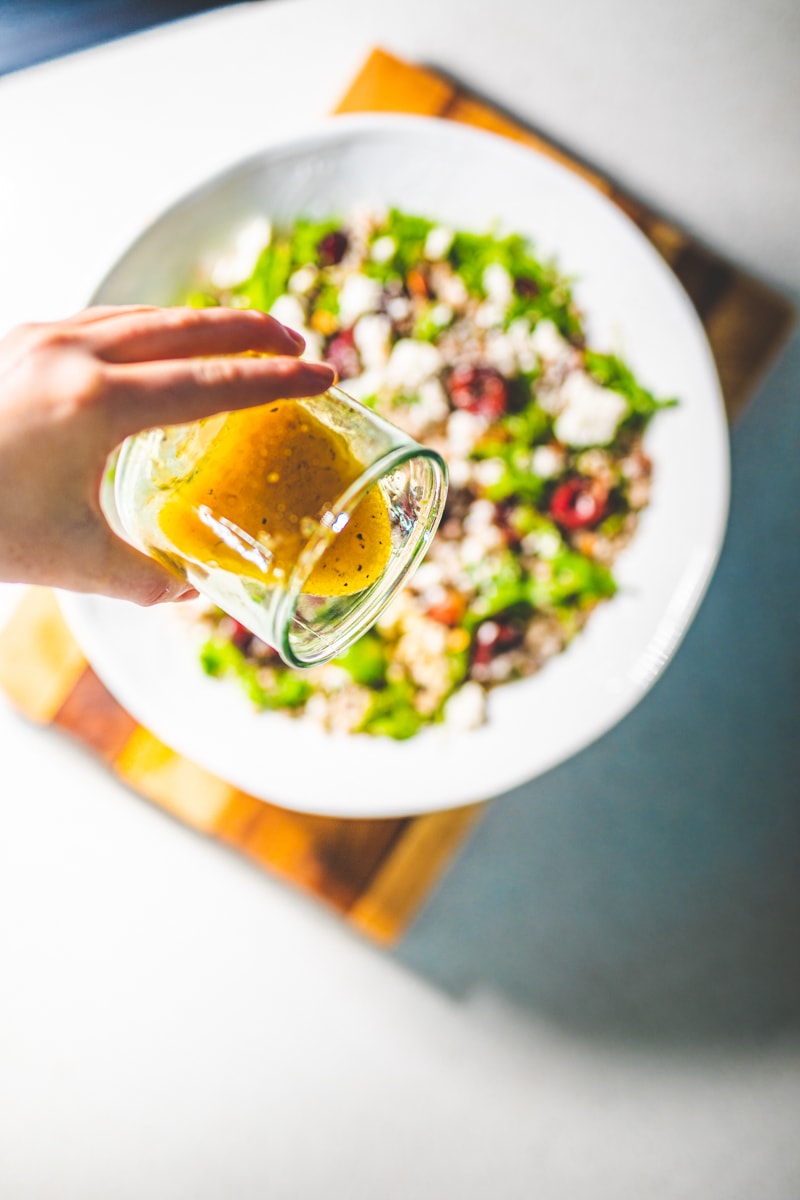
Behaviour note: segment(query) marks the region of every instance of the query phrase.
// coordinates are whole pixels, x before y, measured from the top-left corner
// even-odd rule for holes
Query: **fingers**
[[[305,344],[303,338],[263,312],[219,307],[203,309],[177,308],[118,311],[118,317],[94,320],[88,328],[88,341],[99,358],[112,363],[129,363],[189,357],[240,354],[248,351],[295,356],[301,353]]]
[[[224,412],[266,404],[274,400],[317,395],[335,383],[336,372],[326,364],[310,363],[294,358],[218,357],[195,359],[178,359],[125,366],[111,365],[105,368],[112,399],[107,416],[109,432],[115,444],[132,434],[151,427],[184,423]]]
[[[101,321],[106,321],[112,318],[129,317],[135,314],[146,312],[156,312],[160,311],[156,306],[150,305],[97,305],[92,307],[82,310],[65,320],[64,324],[71,326],[84,326],[94,324]]]
[[[91,337],[92,331],[88,330],[90,335],[87,339],[87,328],[102,323],[115,322],[143,313],[157,313],[162,311],[152,306],[98,306],[81,311],[69,318],[55,322],[28,322],[16,326],[3,338],[0,348],[4,368],[12,367],[22,356],[54,348],[60,351],[69,345],[73,348],[92,350]]]

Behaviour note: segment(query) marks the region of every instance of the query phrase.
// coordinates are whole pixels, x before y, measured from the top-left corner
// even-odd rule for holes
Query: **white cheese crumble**
[[[434,424],[445,419],[449,411],[449,404],[444,388],[438,378],[432,377],[423,382],[418,389],[419,403],[425,411],[429,424]]]
[[[469,295],[462,279],[447,266],[443,264],[440,268],[432,268],[432,281],[436,291],[441,300],[457,310],[464,307],[469,299]]]
[[[468,485],[471,479],[474,465],[468,459],[461,457],[449,457],[449,470],[450,482],[453,487],[464,487]]]
[[[452,245],[454,238],[453,231],[443,226],[434,226],[427,235],[423,251],[425,257],[431,261],[441,260],[446,256]]]
[[[305,348],[301,357],[309,361],[316,362],[321,361],[323,357],[323,338],[313,330],[303,327],[297,331],[304,337],[305,343]]]
[[[359,318],[354,327],[353,334],[355,344],[365,369],[385,366],[389,358],[389,346],[392,326],[389,317],[384,314],[368,313]]]
[[[563,452],[554,447],[546,445],[536,446],[531,455],[530,466],[533,474],[544,479],[550,478],[560,473],[564,465],[565,456]]]
[[[427,559],[418,567],[413,576],[412,587],[419,592],[426,592],[436,587],[441,586],[442,580],[442,573],[439,565],[430,559]]]
[[[517,351],[513,341],[502,329],[494,328],[487,332],[485,340],[485,360],[502,374],[509,377],[515,375],[517,368]]]
[[[573,357],[574,349],[561,335],[554,323],[548,319],[543,319],[537,323],[533,332],[530,345],[537,357],[546,365],[554,365]]]
[[[552,416],[556,416],[564,406],[561,392],[558,386],[547,386],[540,384],[537,388],[536,395],[536,399],[539,406],[547,413]]]
[[[445,725],[453,729],[465,731],[478,728],[484,723],[486,714],[486,695],[482,687],[476,681],[468,681],[450,696],[444,705],[444,715]]]
[[[223,289],[232,287],[244,281],[252,274],[261,253],[270,243],[272,235],[272,225],[266,217],[256,217],[240,229],[230,250],[216,259],[209,270],[210,281],[215,287]]]
[[[462,540],[460,544],[459,551],[460,560],[464,566],[474,566],[483,563],[485,559],[487,548],[480,537],[466,535]]]
[[[308,328],[305,323],[305,311],[302,304],[296,296],[285,294],[276,299],[270,310],[270,315],[283,324],[299,333],[304,338],[306,345],[302,357],[313,361],[322,358],[323,349],[322,340],[316,332]]]
[[[305,311],[299,300],[295,297],[284,293],[275,300],[270,310],[270,315],[278,321],[292,329],[299,330],[305,325],[306,317]]]
[[[430,343],[425,343],[406,338],[398,341],[392,349],[387,368],[387,384],[407,393],[416,391],[422,384],[444,366],[444,361],[439,349]]]
[[[339,292],[339,314],[341,325],[346,328],[354,324],[357,319],[366,313],[376,311],[379,305],[382,291],[379,281],[355,273],[347,276]]]
[[[463,410],[456,410],[451,413],[447,421],[447,435],[448,451],[457,457],[467,457],[472,451],[476,443],[486,430],[488,423],[486,417]]]
[[[389,235],[385,235],[376,239],[371,248],[370,256],[374,262],[381,264],[385,264],[392,258],[395,253],[397,248],[397,244],[394,238]]]
[[[488,299],[479,305],[475,313],[475,323],[479,328],[488,329],[494,326],[502,326],[506,311],[506,306],[491,299]]]
[[[430,311],[429,315],[431,322],[439,328],[447,326],[453,319],[454,314],[452,309],[448,304],[440,303],[434,306]]]
[[[406,432],[417,438],[421,438],[446,417],[449,407],[442,385],[437,378],[432,377],[423,381],[415,390],[415,401],[410,404],[395,405],[392,409],[391,420]]]
[[[583,372],[575,372],[568,376],[560,390],[561,397],[564,405],[554,425],[554,432],[558,440],[573,447],[604,445],[612,441],[620,422],[628,411],[628,402],[621,394],[602,387]]]
[[[519,369],[525,371],[532,371],[537,365],[537,358],[529,322],[525,317],[518,317],[510,323],[506,332],[506,336],[513,347],[515,352]]]
[[[487,361],[504,375],[513,376],[518,370],[532,371],[538,366],[538,359],[534,349],[530,325],[526,319],[522,317],[511,322],[506,330],[497,327],[488,329],[485,338],[485,355]],[[492,314],[491,303],[488,315]]]
[[[377,367],[365,371],[358,376],[346,379],[343,385],[346,391],[352,398],[362,402],[374,396],[378,396],[385,385],[385,368]]]
[[[359,204],[351,210],[346,229],[349,245],[344,261],[357,264],[360,258],[367,253],[368,240],[378,224],[383,222],[386,215],[372,209],[366,204]]]
[[[474,464],[473,473],[476,481],[480,486],[489,487],[499,482],[505,474],[505,465],[503,460],[495,457],[479,461]]]
[[[491,501],[484,499],[476,499],[472,503],[464,520],[464,528],[467,533],[477,534],[485,530],[494,528],[495,516],[495,506]]]
[[[318,272],[314,266],[309,264],[298,268],[290,277],[287,285],[290,292],[296,295],[304,295],[308,293],[313,286],[317,278]]]
[[[466,536],[466,541],[480,545],[483,558],[493,550],[501,549],[505,544],[504,534],[494,521],[494,506],[491,502],[483,500],[476,500],[471,506],[468,514],[464,522],[464,529]]]
[[[391,298],[386,305],[387,313],[392,320],[398,322],[402,321],[408,317],[412,311],[412,306],[410,300],[403,296],[397,296]]]
[[[508,271],[500,263],[492,263],[485,268],[482,275],[482,281],[488,300],[506,309],[513,299],[513,281]]]

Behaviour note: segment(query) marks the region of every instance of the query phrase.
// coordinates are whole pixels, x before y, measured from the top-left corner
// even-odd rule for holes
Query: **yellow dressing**
[[[169,491],[157,517],[160,529],[175,550],[189,559],[274,584],[286,583],[317,524],[336,498],[362,473],[363,467],[352,454],[344,439],[321,423],[296,401],[284,400],[265,407],[230,414],[190,476]],[[349,595],[375,583],[389,560],[391,537],[389,518],[382,492],[376,485],[370,489],[313,568],[303,589],[306,594],[328,597]]]

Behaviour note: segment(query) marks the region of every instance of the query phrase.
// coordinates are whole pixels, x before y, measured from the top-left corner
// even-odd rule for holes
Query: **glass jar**
[[[185,425],[153,429],[127,439],[110,458],[101,489],[101,505],[112,529],[127,542],[187,579],[199,592],[274,648],[288,665],[300,668],[320,664],[341,654],[372,625],[421,560],[442,516],[448,475],[443,458],[335,387],[320,396],[282,401]]]

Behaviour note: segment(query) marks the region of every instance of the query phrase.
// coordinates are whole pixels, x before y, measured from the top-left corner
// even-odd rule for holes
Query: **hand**
[[[33,583],[126,598],[144,606],[196,594],[184,581],[119,540],[110,530],[99,506],[100,484],[108,455],[125,437],[150,427],[181,423],[282,398],[319,394],[334,382],[334,369],[300,360],[304,340],[264,313],[249,310],[134,307],[93,308],[61,322],[17,327],[0,344],[0,581]],[[247,351],[262,352],[272,357],[230,357]]]

